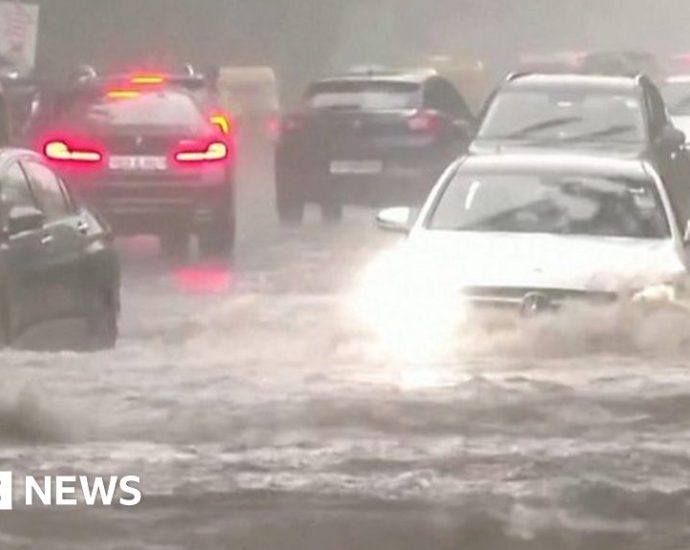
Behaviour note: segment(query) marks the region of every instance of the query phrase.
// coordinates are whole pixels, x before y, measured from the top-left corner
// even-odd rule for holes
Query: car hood
[[[625,292],[667,282],[685,273],[684,265],[671,240],[647,240],[599,237],[587,237],[533,234],[481,233],[418,230],[403,244],[401,250],[409,272],[419,275],[430,284],[449,285],[458,289],[465,287],[485,287],[551,289],[598,292]]]
[[[643,146],[639,144],[622,144],[606,142],[576,143],[552,143],[521,141],[476,140],[469,146],[469,152],[474,155],[497,154],[518,154],[522,153],[537,154],[561,154],[565,152],[569,154],[598,155],[623,159],[645,159],[647,154]]]

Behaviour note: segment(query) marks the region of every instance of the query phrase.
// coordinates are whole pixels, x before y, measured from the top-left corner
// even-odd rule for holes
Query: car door
[[[48,256],[47,267],[51,277],[51,283],[48,288],[48,299],[57,318],[72,318],[83,317],[86,307],[86,299],[83,286],[86,270],[86,257],[85,253],[87,242],[85,223],[64,189],[58,176],[49,168],[37,159],[31,159],[21,162],[29,178],[30,185],[37,202],[45,214],[45,252]]]
[[[51,316],[52,312],[46,301],[48,296],[46,285],[50,284],[46,268],[46,233],[42,227],[16,230],[9,222],[14,210],[38,208],[25,173],[16,158],[10,162],[0,173],[0,222],[3,241],[0,247],[0,288],[3,294],[0,299],[8,317],[11,334],[15,335]]]

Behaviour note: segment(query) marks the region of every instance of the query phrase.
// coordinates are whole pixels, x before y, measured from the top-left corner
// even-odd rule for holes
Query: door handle
[[[54,238],[52,234],[44,234],[39,242],[43,245],[48,245],[53,243],[54,242]]]
[[[86,221],[81,220],[77,223],[76,227],[77,231],[82,234],[85,235],[88,233],[89,229],[89,225]]]

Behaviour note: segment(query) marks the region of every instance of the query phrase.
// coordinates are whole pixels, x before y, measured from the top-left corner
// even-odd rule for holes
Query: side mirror
[[[685,146],[686,141],[686,137],[685,133],[675,127],[669,124],[663,131],[660,137],[661,143],[666,146],[670,148],[681,148]]]
[[[379,229],[390,232],[401,233],[409,233],[414,223],[416,216],[415,211],[408,207],[395,207],[383,209],[376,215],[376,223]]]
[[[15,206],[10,209],[8,220],[8,230],[10,235],[42,228],[45,221],[45,216],[42,211],[32,206]]]

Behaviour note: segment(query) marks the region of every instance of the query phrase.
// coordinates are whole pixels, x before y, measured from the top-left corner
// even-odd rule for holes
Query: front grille
[[[479,286],[464,288],[461,295],[471,302],[511,306],[511,305],[520,306],[527,295],[536,293],[547,297],[549,302],[555,306],[559,306],[571,302],[584,302],[604,304],[615,302],[620,296],[614,292],[579,290],[551,288],[517,287],[483,287]]]

